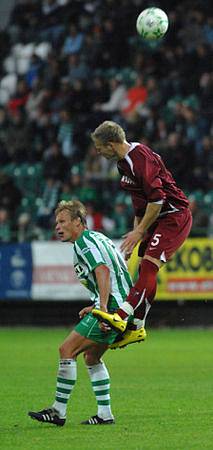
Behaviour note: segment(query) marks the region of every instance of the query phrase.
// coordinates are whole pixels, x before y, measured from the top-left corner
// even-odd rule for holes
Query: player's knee
[[[76,356],[72,350],[71,346],[67,346],[69,345],[65,342],[64,342],[60,345],[59,350],[60,358],[62,359],[71,358],[75,358]]]
[[[65,347],[66,347],[64,343],[62,343],[59,347],[59,353],[61,358],[65,357],[64,356],[65,351]]]
[[[100,359],[92,352],[88,350],[89,351],[84,352],[84,357],[85,363],[86,365],[91,366],[99,363],[100,361]]]

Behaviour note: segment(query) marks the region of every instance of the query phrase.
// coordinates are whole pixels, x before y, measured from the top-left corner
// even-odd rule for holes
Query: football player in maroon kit
[[[167,262],[186,239],[190,232],[192,220],[188,199],[177,185],[170,172],[166,167],[160,156],[144,144],[136,142],[127,142],[125,133],[121,126],[111,121],[105,121],[99,125],[91,135],[98,154],[102,155],[108,159],[117,159],[117,165],[121,178],[121,187],[130,193],[135,215],[133,230],[125,234],[121,249],[128,259],[137,243],[141,241],[138,254],[142,258],[140,266],[138,279],[132,288],[126,300],[115,314],[110,314],[97,309],[93,309],[93,315],[120,332],[124,332],[126,328],[128,317],[134,314],[134,322],[138,328],[144,326],[146,317],[155,297],[157,285],[157,273],[161,266]]]

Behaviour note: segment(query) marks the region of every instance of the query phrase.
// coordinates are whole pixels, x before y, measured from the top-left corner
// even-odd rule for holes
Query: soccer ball
[[[146,9],[140,13],[137,19],[136,25],[137,33],[145,39],[149,40],[153,40],[158,39],[164,36],[168,28],[169,23],[167,14],[163,10],[155,7],[151,7]]]

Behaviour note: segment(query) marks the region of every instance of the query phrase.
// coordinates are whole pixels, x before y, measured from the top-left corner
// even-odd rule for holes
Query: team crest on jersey
[[[83,284],[88,290],[88,276],[89,272],[87,267],[80,264],[75,264],[74,266],[76,274],[81,284]]]

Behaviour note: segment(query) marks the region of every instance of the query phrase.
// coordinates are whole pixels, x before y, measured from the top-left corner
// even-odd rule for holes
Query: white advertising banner
[[[72,245],[68,243],[52,242],[32,242],[32,252],[33,270],[31,295],[32,299],[41,300],[70,300],[89,299],[89,292],[81,285],[76,276],[73,265],[73,249]]]

